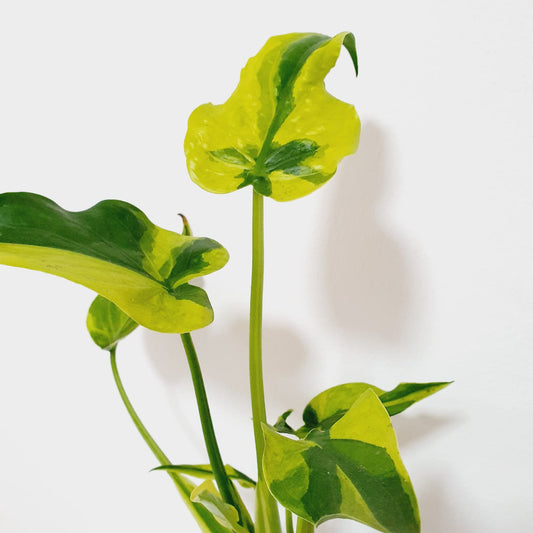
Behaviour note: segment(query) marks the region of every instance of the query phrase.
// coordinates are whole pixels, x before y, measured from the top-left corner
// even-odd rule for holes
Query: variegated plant
[[[309,194],[332,178],[341,159],[357,150],[361,125],[353,107],[325,91],[324,79],[345,46],[358,72],[355,38],[349,32],[330,37],[312,32],[272,37],[244,68],[236,90],[223,105],[204,104],[191,113],[185,144],[188,170],[193,181],[210,192],[229,193],[250,185],[253,190],[253,236],[250,323],[250,382],[257,465],[257,482],[222,461],[211,418],[200,367],[190,332],[208,325],[214,316],[205,290],[188,282],[222,268],[228,259],[226,249],[211,239],[193,237],[185,217],[183,235],[156,227],[138,208],[118,200],[106,200],[82,212],[68,212],[47,198],[29,193],[0,194],[0,263],[44,271],[84,285],[97,293],[86,320],[93,341],[110,354],[111,370],[124,405],[148,446],[171,479],[204,533],[294,533],[293,515],[297,516],[296,533],[308,533],[325,520],[338,517],[349,518],[386,533],[416,533],[421,530],[415,492],[400,456],[391,418],[449,383],[402,383],[389,392],[365,383],[349,383],[328,389],[311,400],[303,412],[301,428],[293,429],[287,421],[292,411],[285,412],[272,426],[267,423],[262,377],[263,196],[286,202]],[[118,342],[140,325],[161,332],[180,334],[192,376],[209,465],[172,464],[140,420],[125,391],[118,372],[116,356]],[[234,483],[256,491],[255,518],[251,517]],[[284,528],[279,515],[279,504],[285,508]],[[197,486],[193,478],[203,479]]]
[[[357,73],[357,58],[353,33],[342,33],[332,38],[319,34],[291,34],[272,37],[255,57],[250,59],[242,72],[239,84],[229,99],[222,105],[205,104],[196,109],[190,116],[185,145],[189,174],[196,183],[210,192],[226,193],[251,185],[258,193],[280,201],[292,200],[310,193],[325,183],[335,172],[339,161],[356,150],[359,141],[360,123],[354,107],[335,98],[325,90],[324,78],[337,61],[343,43],[350,53]]]

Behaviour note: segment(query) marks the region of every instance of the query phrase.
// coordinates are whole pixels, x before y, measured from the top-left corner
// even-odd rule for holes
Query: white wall
[[[400,381],[456,380],[454,385],[395,419],[403,455],[419,497],[424,533],[530,532],[533,311],[532,176],[533,2],[429,1],[246,2],[129,2],[96,0],[91,2],[1,2],[0,9],[0,171],[2,191],[25,190],[47,195],[69,210],[85,209],[103,198],[120,198],[136,204],[161,226],[180,230],[177,212],[186,212],[196,234],[217,238],[233,256],[227,268],[205,281],[217,315],[214,325],[195,335],[225,460],[253,474],[254,462],[246,377],[246,322],[249,280],[250,190],[223,197],[203,192],[188,180],[181,146],[189,112],[202,102],[223,102],[236,84],[240,69],[270,35],[294,31],[355,31],[360,58],[360,77],[355,81],[346,52],[327,82],[332,93],[355,104],[364,125],[359,153],[345,161],[332,181],[310,197],[288,204],[267,203],[265,328],[266,386],[271,421],[290,406],[299,411],[316,392],[345,381],[368,381],[387,389]],[[0,472],[0,531],[8,533],[123,531],[193,532],[195,527],[164,474],[147,472],[157,465],[131,425],[114,390],[106,354],[93,346],[83,325],[92,294],[84,288],[39,273],[0,267]],[[119,365],[135,405],[168,454],[177,462],[205,462],[184,355],[173,337],[139,331],[120,346]],[[354,522],[331,522],[319,528],[324,533],[370,531]]]

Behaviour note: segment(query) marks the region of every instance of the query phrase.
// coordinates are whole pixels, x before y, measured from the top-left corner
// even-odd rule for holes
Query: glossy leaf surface
[[[98,294],[90,306],[87,318],[87,327],[91,337],[96,344],[101,348],[105,350],[111,350],[119,341],[137,328],[138,324],[122,311],[113,303]]]
[[[210,192],[227,193],[251,184],[259,193],[279,201],[293,200],[310,193],[322,185],[334,174],[341,159],[357,149],[360,130],[360,122],[353,106],[337,99],[325,90],[324,78],[335,64],[343,44],[350,53],[357,72],[357,60],[354,36],[350,33],[341,33],[332,38],[321,34],[309,33],[296,33],[271,37],[256,56],[252,57],[242,71],[239,84],[229,99],[222,105],[204,104],[191,113],[185,144],[185,151],[190,177],[199,185]]]
[[[155,468],[154,471],[161,470],[172,471],[203,479],[214,479],[213,471],[210,465],[188,465],[184,464],[182,465],[166,465]],[[229,465],[225,465],[225,469],[228,476],[232,479],[236,480],[239,484],[245,488],[250,488],[256,485],[255,481],[241,472]]]
[[[234,533],[249,533],[247,529],[238,524],[239,516],[237,509],[223,501],[215,487],[212,481],[205,481],[194,490],[191,495],[191,501],[203,505],[212,515],[217,521],[221,525],[225,528]]]
[[[140,210],[129,204],[115,200],[106,200],[82,212],[68,212],[49,199],[30,193],[5,193],[0,196],[0,263],[42,271],[60,276],[88,287],[114,303],[137,323],[153,330],[172,333],[182,333],[206,326],[212,321],[213,312],[206,294],[201,288],[189,284],[190,279],[218,270],[227,262],[228,254],[222,246],[213,240],[180,235],[160,228],[150,222]]]
[[[451,382],[436,382],[432,383],[402,383],[388,393],[377,387],[364,383],[351,383],[339,385],[326,390],[311,400],[305,408],[303,413],[304,427],[298,430],[298,435],[315,428],[328,429],[348,411],[356,400],[369,389],[373,390],[383,403],[390,416],[400,413],[415,403],[437,392],[447,386]]]
[[[299,516],[316,525],[335,517],[350,518],[385,533],[418,533],[420,529],[417,503],[412,486],[399,454],[396,438],[388,413],[373,390],[368,388],[341,418],[326,431],[316,429],[310,432],[305,439],[295,440],[279,434],[272,428],[264,426],[265,450],[263,465],[266,479],[272,493],[280,503]]]

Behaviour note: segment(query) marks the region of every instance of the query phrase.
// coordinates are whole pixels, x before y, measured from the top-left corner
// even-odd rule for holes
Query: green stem
[[[287,509],[285,510],[286,528],[286,533],[294,533],[293,522],[293,517],[292,512]]]
[[[171,465],[170,461],[152,437],[140,419],[133,407],[126,393],[119,375],[116,360],[116,347],[113,347],[110,351],[111,365],[114,378],[117,387],[122,400],[132,420],[142,437],[161,465]]]
[[[250,317],[249,358],[251,396],[254,434],[256,450],[258,481],[256,491],[256,527],[257,533],[273,533],[282,532],[277,504],[267,488],[263,473],[262,462],[264,447],[264,439],[262,431],[262,424],[266,422],[266,411],[264,393],[262,362],[262,316],[264,264],[263,196],[254,190],[253,195],[252,238],[252,275],[251,284]]]
[[[127,395],[122,383],[118,370],[116,360],[116,346],[110,350],[110,359],[113,376],[121,398],[134,424],[142,437],[154,455],[162,466],[169,466],[171,462],[152,437],[140,419],[133,407]],[[194,485],[178,474],[171,472],[167,473],[176,486],[178,491],[191,512],[204,532],[216,531],[217,523],[201,506],[190,501],[190,495]]]
[[[312,533],[316,530],[315,529],[313,524],[301,518],[298,518],[296,533]]]
[[[238,510],[241,517],[242,524],[251,531],[253,531],[252,521],[238,496],[235,488],[227,474],[222,460],[215,433],[204,383],[198,358],[190,333],[181,334],[182,343],[185,350],[194,388],[206,448],[213,474],[222,497],[225,502],[233,506]]]
[[[252,250],[252,271],[250,313],[250,341],[249,352],[251,399],[258,474],[258,480],[263,480],[262,459],[264,447],[264,439],[262,431],[262,423],[266,423],[266,411],[264,395],[262,364],[262,311],[263,295],[264,261],[263,212],[263,196],[253,190]]]

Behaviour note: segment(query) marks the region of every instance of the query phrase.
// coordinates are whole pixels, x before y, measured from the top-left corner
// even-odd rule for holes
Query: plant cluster
[[[284,412],[275,423],[267,423],[262,373],[263,221],[263,197],[284,201],[295,200],[318,189],[333,176],[341,159],[357,150],[361,124],[353,106],[334,97],[325,90],[324,78],[335,64],[343,46],[349,52],[357,74],[358,66],[354,35],[344,32],[333,37],[312,33],[273,36],[244,67],[237,88],[223,105],[202,105],[191,114],[184,146],[191,180],[212,193],[228,193],[251,185],[253,200],[252,283],[250,305],[250,382],[257,464],[257,481],[224,463],[218,447],[198,359],[190,332],[208,325],[214,317],[207,293],[191,281],[222,268],[229,258],[226,249],[213,239],[193,236],[186,218],[182,235],[157,227],[137,208],[119,200],[105,200],[82,212],[69,212],[43,196],[24,192],[0,194],[0,263],[51,273],[88,287],[98,294],[88,311],[87,328],[96,345],[109,352],[111,367],[120,396],[135,425],[161,465],[157,468],[166,471],[204,533],[294,533],[294,515],[297,533],[311,532],[323,521],[336,517],[349,518],[387,533],[415,533],[420,531],[418,507],[412,484],[400,456],[390,418],[444,387],[447,383],[402,383],[389,392],[365,383],[348,383],[331,388],[312,398],[302,413],[303,425],[294,429],[287,420],[292,411]],[[117,367],[117,346],[122,339],[140,325],[159,332],[180,334],[192,376],[209,465],[172,464],[140,420],[123,387]],[[236,485],[255,490],[256,502],[254,518],[244,504]],[[282,521],[278,503],[286,510]]]

